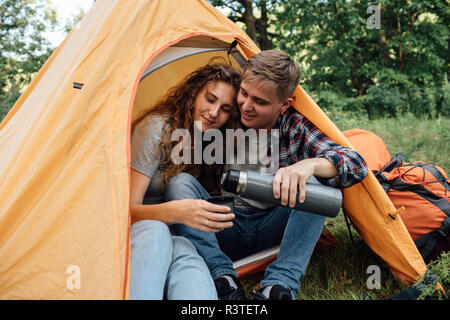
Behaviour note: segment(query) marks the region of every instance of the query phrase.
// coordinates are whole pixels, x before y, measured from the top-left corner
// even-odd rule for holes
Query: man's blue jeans
[[[217,300],[217,294],[215,286],[207,267],[193,245],[185,238],[177,236],[172,236],[167,225],[159,221],[151,220],[143,220],[135,223],[131,226],[130,277],[130,300],[161,300],[164,296],[169,300]]]
[[[187,238],[193,243],[199,253],[204,259],[214,279],[223,274],[237,275],[232,262],[256,252],[281,244],[280,250],[277,259],[267,267],[262,283],[262,287],[279,284],[290,290],[293,300],[298,295],[300,288],[300,281],[304,274],[317,241],[320,235],[325,221],[325,217],[285,207],[278,207],[269,211],[263,211],[251,209],[243,210],[235,208],[235,217],[232,228],[228,228],[218,233],[209,233],[179,224],[171,226],[177,234]],[[196,179],[187,173],[182,173],[171,179],[165,190],[166,201],[185,199],[210,199],[210,195]]]

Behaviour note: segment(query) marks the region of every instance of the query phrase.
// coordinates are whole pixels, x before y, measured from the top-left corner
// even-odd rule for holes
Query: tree
[[[378,7],[381,11],[381,24],[379,29],[368,29],[367,24],[368,15],[367,10],[373,1],[322,1],[294,0],[284,2],[283,9],[277,12],[277,31],[283,35],[277,46],[293,55],[306,67],[304,81],[308,88],[317,95],[317,99],[334,97],[333,101],[322,101],[324,105],[332,103],[345,104],[345,108],[364,108],[370,116],[389,115],[393,116],[406,112],[412,112],[418,114],[450,114],[448,103],[445,97],[446,76],[449,70],[449,7],[444,0],[420,0],[378,1]]]
[[[30,82],[32,78],[46,60],[53,50],[49,41],[45,38],[44,31],[55,26],[56,22],[56,13],[53,9],[49,7],[47,0],[0,0],[0,113],[5,113],[14,103],[21,93],[24,87]]]
[[[209,0],[215,6],[229,11],[228,17],[233,21],[243,23],[245,27],[245,30],[249,37],[258,44],[261,49],[265,50],[273,48],[273,44],[272,39],[278,36],[271,31],[271,26],[275,24],[273,12],[275,12],[280,4],[280,1],[274,0]]]

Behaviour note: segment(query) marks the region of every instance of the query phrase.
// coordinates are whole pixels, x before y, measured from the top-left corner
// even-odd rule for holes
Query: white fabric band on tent
[[[153,60],[146,69],[141,77],[141,81],[147,76],[151,73],[160,68],[174,61],[190,56],[197,54],[208,52],[221,51],[227,51],[229,48],[205,48],[183,47],[169,47],[156,57]]]

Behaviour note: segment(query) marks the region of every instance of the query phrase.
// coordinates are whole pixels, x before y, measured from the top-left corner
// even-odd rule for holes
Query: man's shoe
[[[265,292],[265,287],[255,292],[253,299],[254,300],[290,300],[292,299],[289,290],[280,285],[275,285],[270,288],[270,293]]]
[[[244,289],[238,280],[233,276],[226,276],[228,277],[220,276],[214,280],[215,285],[218,293],[219,300],[248,300]],[[231,278],[234,283],[229,283]]]

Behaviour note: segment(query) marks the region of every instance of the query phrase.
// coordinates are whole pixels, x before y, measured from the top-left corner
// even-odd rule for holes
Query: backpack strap
[[[450,203],[447,199],[437,196],[422,185],[411,185],[404,182],[401,178],[397,178],[389,182],[389,188],[394,190],[405,191],[410,191],[418,195],[431,203],[437,207],[449,216],[450,216]]]
[[[431,173],[439,183],[443,185],[444,188],[448,191],[450,191],[450,185],[445,177],[440,170],[435,167],[430,165],[423,165],[422,168],[427,171]]]
[[[386,177],[382,172],[378,172],[376,175],[376,177],[381,185],[383,189],[386,193],[389,191],[390,187],[390,185]]]
[[[391,160],[391,161],[386,164],[379,172],[375,173],[375,175],[378,179],[377,175],[382,174],[382,172],[388,172],[400,166],[401,166],[402,162],[405,157],[405,155],[401,153],[397,153]]]
[[[420,253],[425,260],[431,252],[438,241],[446,237],[450,234],[450,216],[448,216],[443,222],[440,228],[430,232],[420,237],[414,241]]]
[[[389,162],[379,171],[374,173],[375,176],[383,188],[386,193],[387,193],[390,187],[387,179],[383,172],[389,172],[394,169],[400,167],[405,156],[404,154],[398,153],[392,158],[390,162]]]

